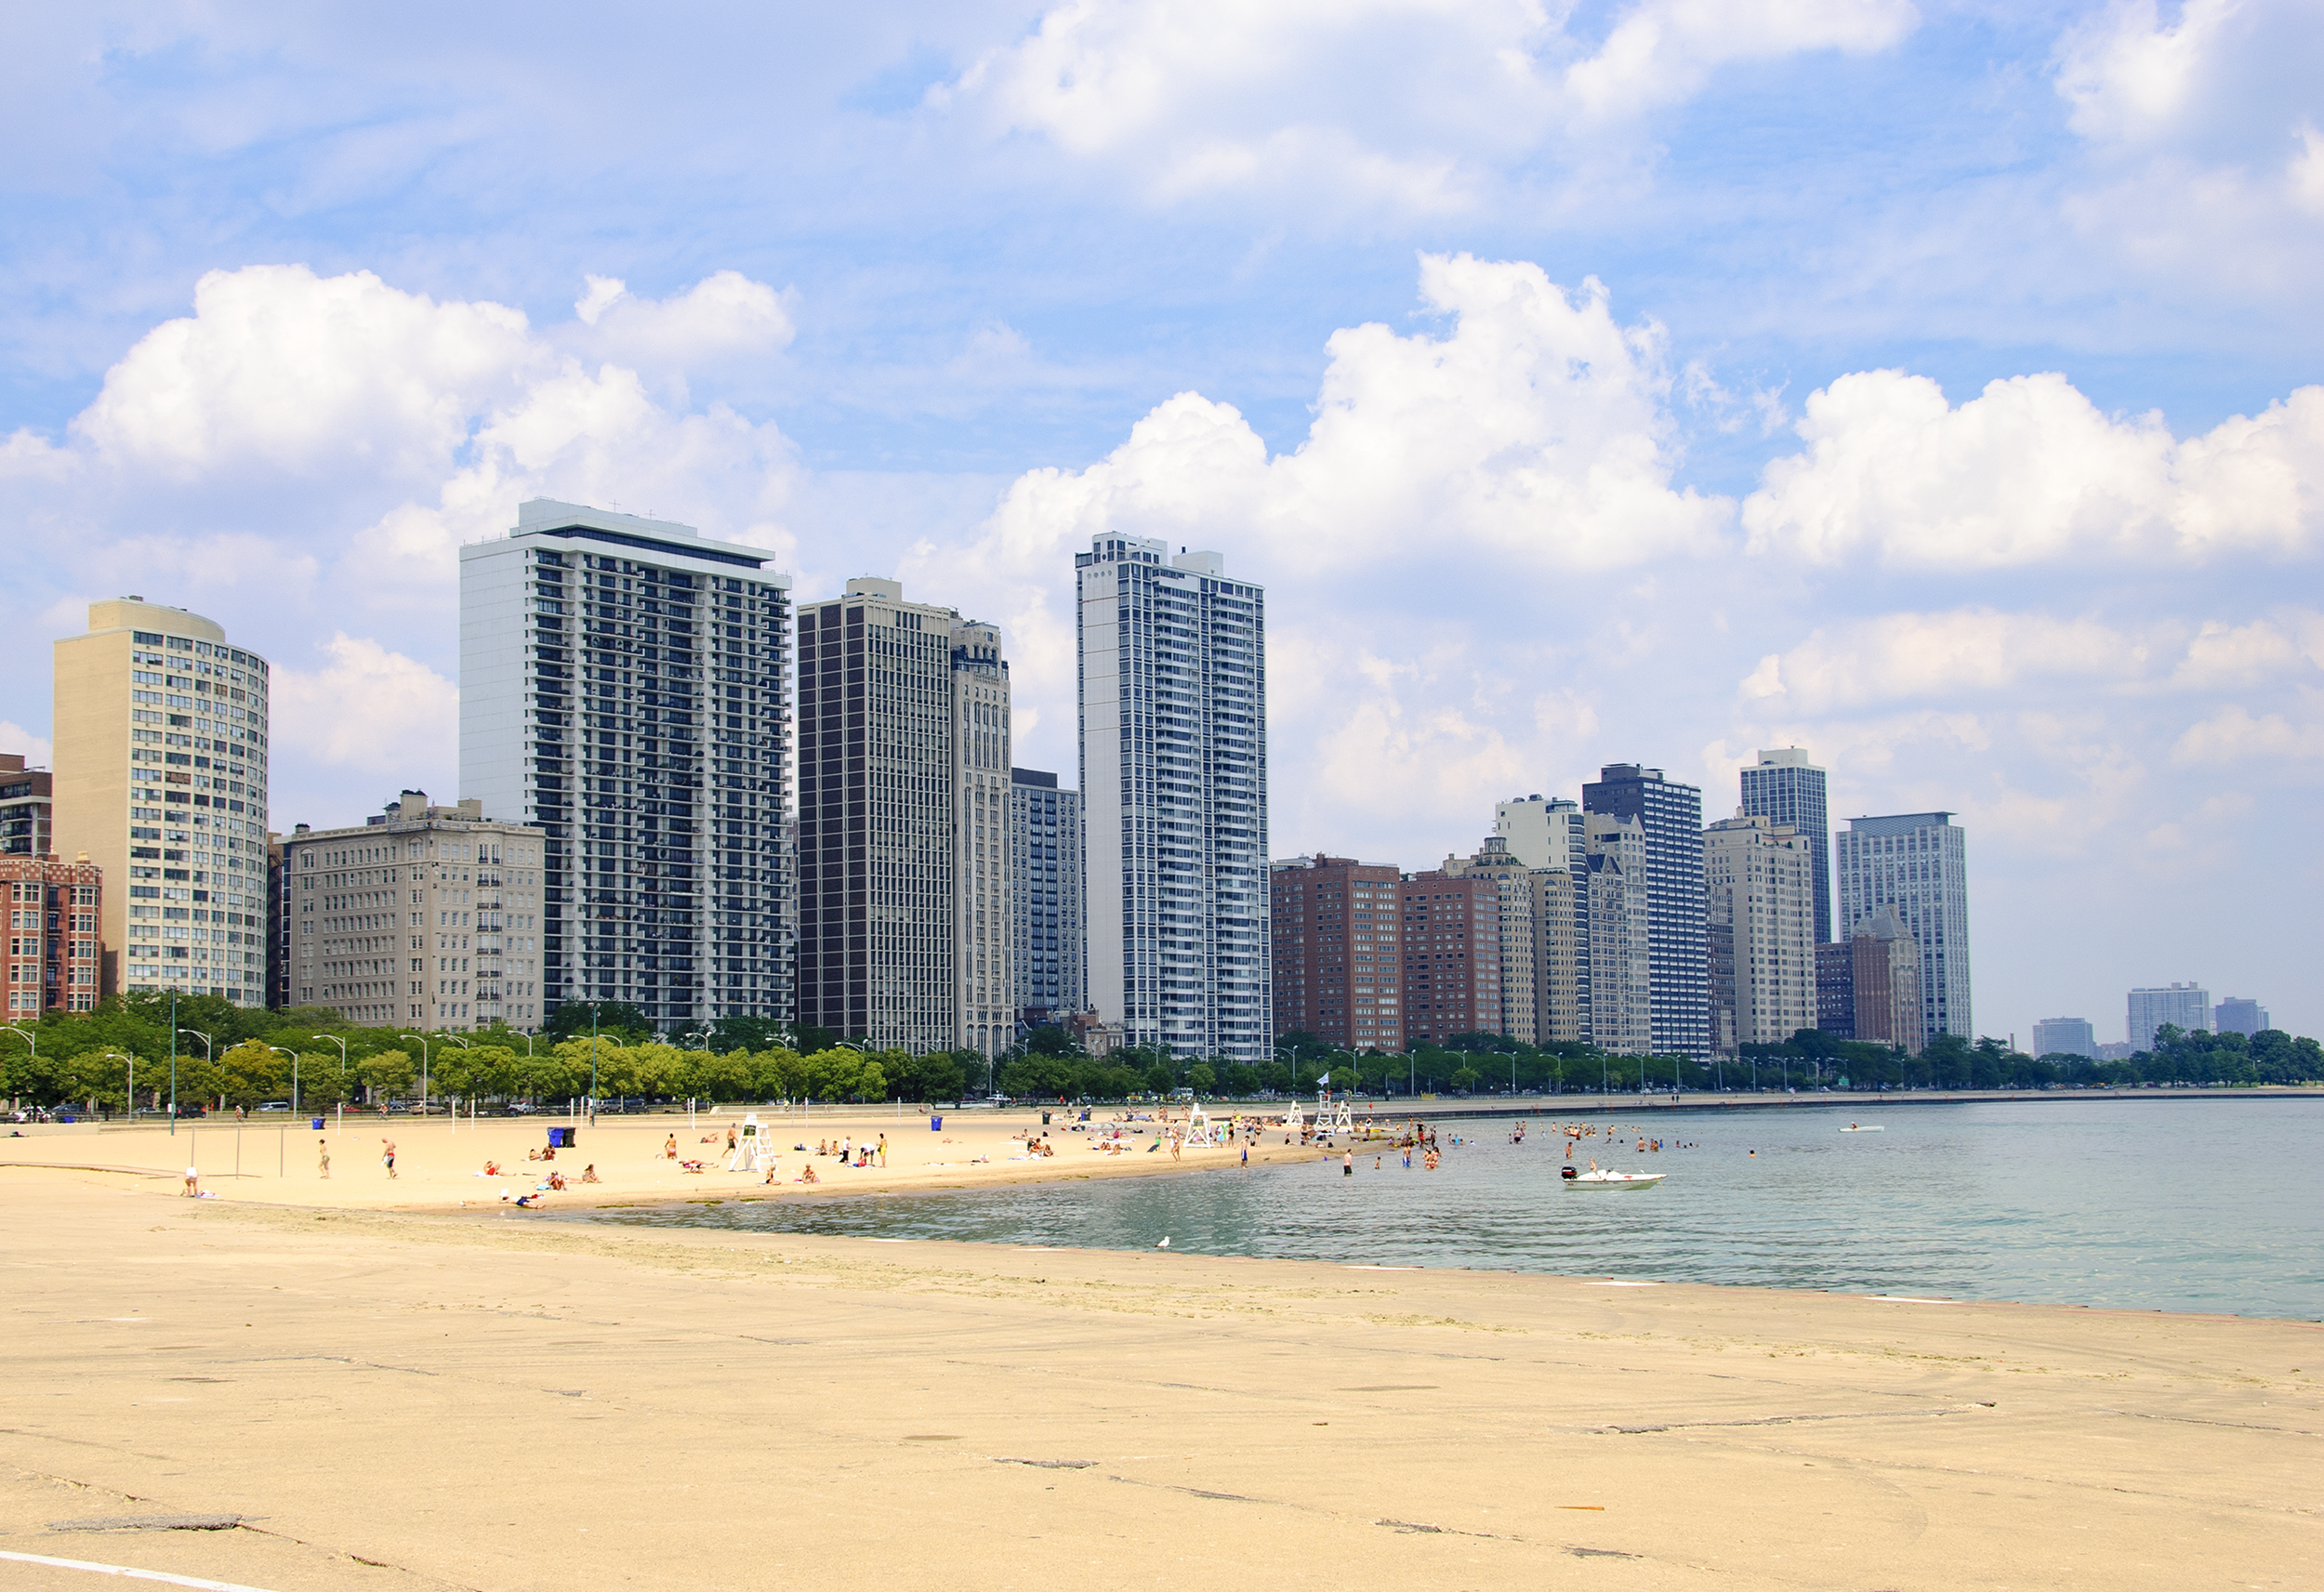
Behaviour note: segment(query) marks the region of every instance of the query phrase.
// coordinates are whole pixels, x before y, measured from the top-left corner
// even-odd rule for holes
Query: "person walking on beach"
[[[888,1145],[884,1132],[879,1135],[877,1149],[877,1164],[881,1169],[887,1166]]]
[[[390,1178],[394,1180],[398,1176],[395,1165],[396,1154],[396,1147],[393,1141],[383,1138],[382,1164]]]
[[[322,1180],[328,1180],[330,1177],[330,1156],[327,1145],[327,1139],[318,1138],[318,1157],[319,1176]]]
[[[680,1154],[677,1141],[673,1131],[667,1138],[663,1152],[665,1159],[678,1159]]]

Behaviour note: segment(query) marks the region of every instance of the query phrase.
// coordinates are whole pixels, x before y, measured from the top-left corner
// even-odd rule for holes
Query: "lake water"
[[[1565,1140],[1538,1112],[1523,1145],[1510,1143],[1508,1117],[1439,1128],[1446,1151],[1436,1173],[1362,1151],[1354,1178],[1332,1162],[1269,1169],[1010,1187],[984,1191],[624,1209],[586,1217],[616,1223],[1094,1248],[1151,1248],[1166,1234],[1176,1251],[1399,1265],[2324,1319],[2324,1099],[2178,1099],[1714,1111],[1660,1110],[1606,1119],[1697,1147],[1637,1154],[1634,1135],[1583,1139],[1578,1161],[1667,1174],[1660,1187],[1634,1191],[1579,1191],[1558,1178]],[[1077,1134],[1056,1134],[1062,1160],[1084,1153]],[[1842,1133],[1852,1120],[1883,1131]]]

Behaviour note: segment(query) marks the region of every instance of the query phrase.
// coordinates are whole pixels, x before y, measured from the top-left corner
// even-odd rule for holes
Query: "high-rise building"
[[[42,857],[53,854],[53,778],[46,769],[28,769],[24,755],[0,753],[0,855]]]
[[[2222,1034],[2233,1033],[2251,1036],[2272,1027],[2269,1012],[2253,999],[2245,997],[2226,997],[2214,1007],[2214,1032]]]
[[[970,1046],[988,1055],[1007,1045],[1016,1023],[1007,934],[1009,690],[997,631],[946,607],[907,601],[894,580],[861,576],[847,582],[844,596],[799,607],[801,748],[799,1006],[801,1020],[875,1044],[923,1053]]]
[[[2128,993],[2127,1040],[2137,1051],[2150,1050],[2153,1045],[2157,1029],[2168,1023],[2185,1033],[2209,1032],[2212,1016],[2208,991],[2194,982],[2174,982],[2163,987],[2134,988]]]
[[[953,791],[957,1016],[951,1046],[994,1057],[1012,1044],[1019,1020],[1011,960],[1014,894],[1011,879],[1011,717],[1009,671],[997,625],[957,619],[952,628],[953,763],[949,781]]]
[[[1853,1025],[1850,1036],[1858,1041],[1897,1046],[1915,1057],[1921,1052],[1927,1036],[1921,985],[1922,952],[1893,906],[1883,905],[1857,926],[1849,942]]]
[[[2096,1059],[2097,1046],[2093,1024],[2082,1018],[2053,1018],[2037,1020],[2032,1029],[2032,1055],[2038,1059],[2052,1055]]]
[[[1600,781],[1583,786],[1583,811],[1636,820],[1644,831],[1645,845],[1644,886],[1650,922],[1650,997],[1653,1054],[1700,1057],[1710,1054],[1709,963],[1700,788],[1667,781],[1661,770],[1619,764],[1604,767]],[[1625,887],[1635,889],[1639,879],[1631,874]]]
[[[1804,748],[1760,749],[1758,765],[1740,770],[1741,811],[1788,826],[1808,842],[1814,857],[1815,937],[1818,944],[1835,939],[1831,888],[1830,842],[1827,770],[1814,764]]]
[[[449,807],[430,805],[425,793],[406,790],[360,825],[315,831],[303,823],[279,838],[288,1006],[331,1007],[351,1022],[465,1032],[495,1024],[532,1030],[544,1022],[542,966],[545,836],[539,828],[491,821],[475,798]]]
[[[1882,906],[1893,907],[1921,956],[1920,986],[1925,1038],[1945,1033],[1974,1039],[1964,831],[1951,823],[1949,811],[1855,818],[1837,838],[1836,924],[1844,925],[1849,938]]]
[[[565,1001],[627,1002],[667,1033],[731,1015],[791,1019],[791,874],[784,827],[788,803],[790,580],[761,548],[705,538],[688,526],[548,500],[527,501],[508,536],[461,546],[460,788],[500,821],[543,830],[542,1012]]]
[[[101,870],[85,859],[64,863],[52,856],[0,853],[0,909],[6,910],[6,940],[0,943],[0,980],[5,980],[7,1019],[15,1021],[34,1020],[49,1012],[94,1011],[99,996],[103,884]]]
[[[1401,983],[1399,869],[1320,854],[1274,863],[1271,890],[1274,1024],[1275,1033],[1304,1031],[1337,1047],[1394,1051],[1403,1049],[1404,1021]]]
[[[55,851],[86,855],[103,873],[100,992],[170,990],[219,996],[241,1006],[259,1007],[265,998],[269,667],[259,655],[229,644],[221,626],[190,612],[131,597],[91,603],[87,634],[58,640],[54,646]]]
[[[1081,863],[1083,837],[1078,793],[1059,787],[1054,772],[1012,768],[1010,792],[1010,885],[1012,899],[1010,957],[1017,1020],[1029,1026],[1059,1022],[1088,1008]]]
[[[1486,878],[1494,881],[1499,894],[1501,1010],[1489,1030],[1528,1046],[1539,1042],[1543,935],[1533,872],[1510,849],[1506,838],[1497,834],[1485,839],[1478,851],[1469,857],[1447,856],[1441,870],[1447,876]]]
[[[1080,764],[1085,822],[1090,1001],[1104,1020],[1121,1021],[1128,1042],[1257,1063],[1271,1058],[1264,591],[1255,584],[1225,578],[1221,555],[1203,551],[1169,557],[1158,540],[1103,534],[1076,560]]]
[[[1501,961],[1501,882],[1492,877],[1430,871],[1410,875],[1400,888],[1407,1043],[1444,1042],[1465,1033],[1502,1033]]]
[[[1741,813],[1710,825],[1704,833],[1715,1048],[1730,1054],[1741,1044],[1777,1044],[1789,1041],[1799,1030],[1817,1027],[1815,855],[1811,838],[1763,816]]]
[[[1643,883],[1650,875],[1645,831],[1638,819],[1593,812],[1587,814],[1588,960],[1590,968],[1591,1041],[1600,1048],[1617,1054],[1648,1055],[1656,1051],[1652,1020],[1652,919],[1649,892]],[[1706,936],[1706,998],[1708,980]]]

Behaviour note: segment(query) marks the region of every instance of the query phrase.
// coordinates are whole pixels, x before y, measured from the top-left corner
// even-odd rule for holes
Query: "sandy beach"
[[[350,1151],[328,1186],[246,1178],[221,1200],[189,1201],[133,1174],[0,1167],[7,1331],[0,1552],[158,1570],[263,1588],[778,1585],[866,1577],[895,1585],[1224,1585],[1845,1588],[2316,1586],[2324,1469],[2324,1328],[2293,1322],[1206,1257],[585,1227],[445,1203],[473,1144],[399,1123],[409,1186]],[[152,1517],[241,1517],[223,1530],[82,1530],[79,1524]],[[29,1588],[87,1585],[90,1573],[8,1559],[0,1579]],[[59,1136],[7,1147],[117,1146],[139,1135]],[[617,1168],[623,1131],[601,1123],[593,1140]]]
[[[180,1194],[186,1166],[198,1167],[205,1193],[223,1202],[416,1211],[472,1209],[529,1197],[548,1210],[684,1199],[815,1198],[845,1193],[971,1188],[1006,1182],[1132,1176],[1241,1165],[1242,1146],[1181,1147],[1175,1156],[1157,1112],[1144,1107],[1129,1122],[1120,1108],[1098,1108],[1078,1130],[1061,1109],[1044,1129],[1038,1110],[945,1112],[936,1131],[929,1114],[818,1106],[803,1112],[729,1108],[716,1113],[601,1116],[593,1124],[559,1114],[462,1120],[348,1113],[314,1132],[310,1118],[258,1117],[238,1126],[229,1118],[180,1122],[174,1136],[163,1125],[27,1129],[24,1138],[0,1138],[0,1164],[105,1169],[149,1191]],[[754,1117],[772,1152],[773,1181],[761,1170],[734,1170],[729,1137]],[[1251,1165],[1321,1155],[1278,1127],[1249,1147]],[[574,1128],[574,1146],[539,1162],[552,1126]],[[844,1145],[872,1146],[872,1165],[860,1166],[831,1152]],[[390,1141],[396,1149],[395,1176],[390,1178],[383,1156]],[[1027,1139],[1042,1138],[1054,1153],[1032,1154]],[[1169,1125],[1184,1128],[1182,1107]],[[552,1172],[567,1186],[548,1187]]]

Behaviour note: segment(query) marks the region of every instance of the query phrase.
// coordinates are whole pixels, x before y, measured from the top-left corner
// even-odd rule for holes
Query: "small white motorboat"
[[[1666,1174],[1635,1173],[1593,1167],[1564,1180],[1569,1187],[1620,1190],[1648,1188],[1658,1184]]]

